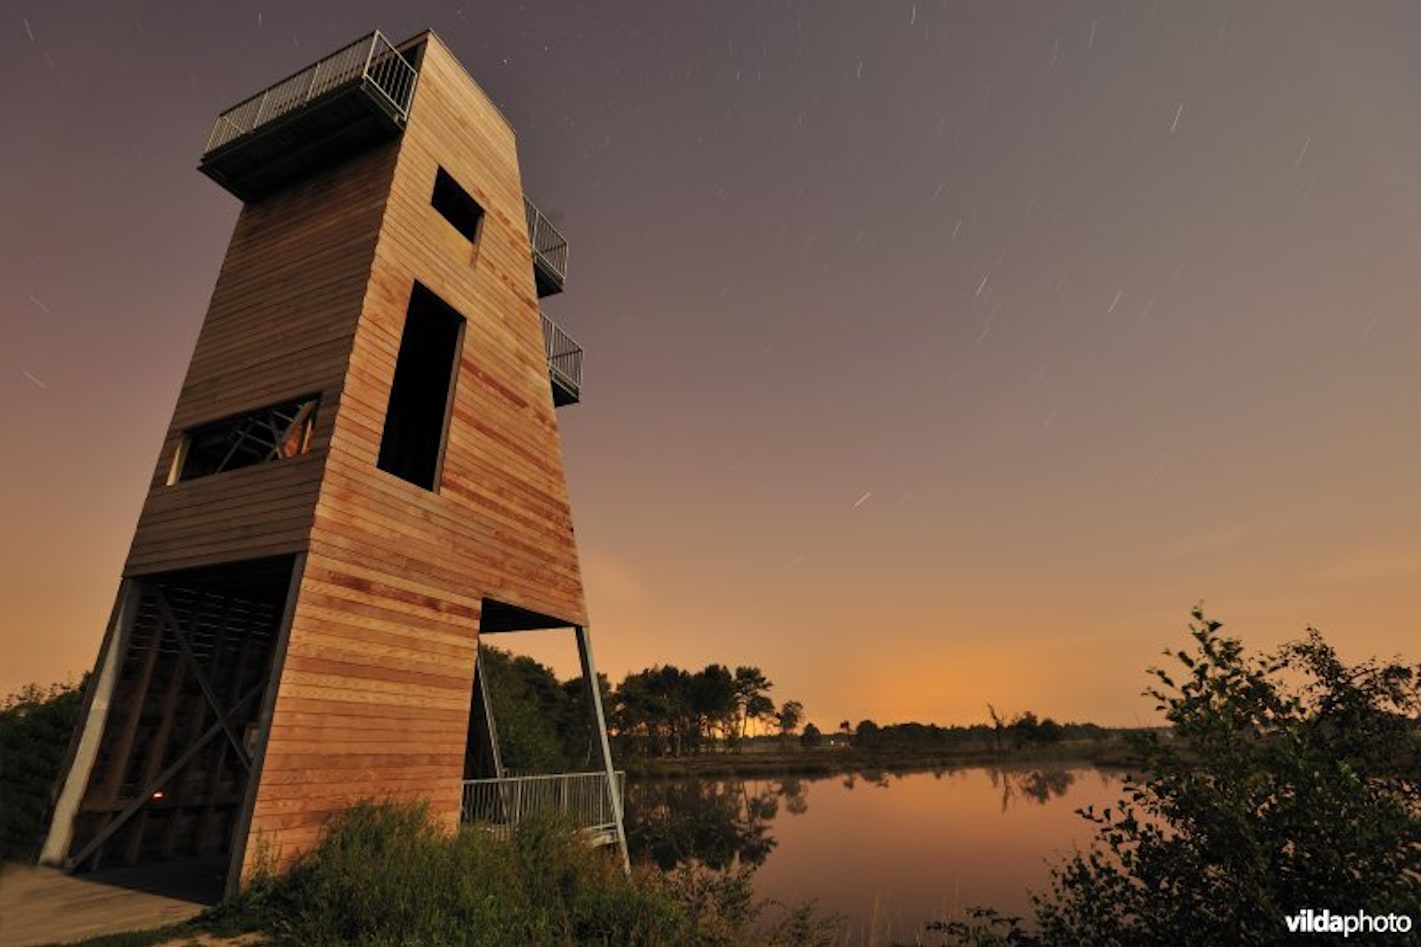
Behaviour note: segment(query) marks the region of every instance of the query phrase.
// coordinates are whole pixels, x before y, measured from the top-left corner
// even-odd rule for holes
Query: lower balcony
[[[508,777],[464,781],[460,822],[501,835],[509,835],[523,821],[540,818],[557,818],[565,820],[592,845],[618,844],[618,815],[624,797],[625,771],[616,771],[616,799],[613,799],[606,772],[590,772]]]
[[[558,407],[579,402],[582,379],[583,350],[565,331],[545,315],[541,314],[543,332],[553,395],[554,405]]]

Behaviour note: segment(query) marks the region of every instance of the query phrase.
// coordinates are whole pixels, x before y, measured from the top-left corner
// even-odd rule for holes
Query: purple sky
[[[1182,636],[1197,601],[1253,646],[1268,647],[1318,624],[1350,659],[1415,651],[1421,584],[1421,320],[1421,127],[1417,117],[1421,7],[1413,3],[714,3],[342,4],[18,3],[0,18],[0,86],[6,120],[0,212],[0,431],[4,441],[0,692],[82,671],[92,663],[138,512],[239,204],[192,168],[218,111],[376,26],[397,40],[432,26],[518,129],[525,187],[571,240],[569,288],[545,306],[588,350],[583,404],[559,412],[600,667],[613,677],[653,664],[757,663],[826,730],[845,717],[971,723],[997,708],[1112,723],[1153,722],[1142,670]]]

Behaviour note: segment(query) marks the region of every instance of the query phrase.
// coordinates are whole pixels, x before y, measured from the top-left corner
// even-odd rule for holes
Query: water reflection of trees
[[[752,780],[734,779],[680,779],[676,780],[632,780],[626,786],[625,821],[629,851],[634,859],[648,858],[665,871],[691,861],[715,870],[761,865],[777,845],[771,826],[782,810],[792,816],[807,812],[808,781],[797,779]],[[1078,777],[1075,771],[1059,768],[987,768],[991,784],[1001,795],[1002,812],[1019,803],[1044,804],[1067,793]],[[886,789],[899,774],[876,771],[844,774],[841,779],[845,789],[860,785]],[[932,774],[939,779],[950,770],[935,770]]]
[[[1002,793],[1001,808],[1004,813],[1016,801],[1027,801],[1044,804],[1053,798],[1064,796],[1076,779],[1076,773],[1064,768],[1018,769],[990,768],[988,772],[993,786]]]
[[[845,790],[853,790],[857,785],[862,784],[879,788],[889,788],[889,774],[881,770],[875,769],[863,769],[861,770],[850,770],[844,773],[841,779],[841,784]],[[901,780],[903,773],[894,774]]]
[[[780,813],[781,801],[789,815],[799,815],[807,811],[807,783],[798,779],[772,780],[692,780],[632,781],[626,786],[625,823],[629,850],[633,858],[649,858],[665,871],[691,861],[718,870],[745,865],[760,866],[777,844],[769,826]]]

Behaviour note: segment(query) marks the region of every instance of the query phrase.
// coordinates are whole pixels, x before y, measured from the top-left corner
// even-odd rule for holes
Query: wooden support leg
[[[55,866],[62,865],[72,839],[74,824],[84,794],[87,788],[108,718],[110,703],[128,642],[129,634],[137,608],[140,589],[133,580],[124,580],[120,585],[112,617],[87,690],[81,718],[83,724],[71,746],[65,768],[65,779],[55,804],[49,831],[40,858],[40,864]]]

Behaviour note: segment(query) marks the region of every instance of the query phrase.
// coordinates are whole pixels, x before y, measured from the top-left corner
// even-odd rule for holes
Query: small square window
[[[478,203],[446,172],[441,167],[437,172],[431,204],[456,230],[472,243],[476,243],[480,225],[484,212]]]

